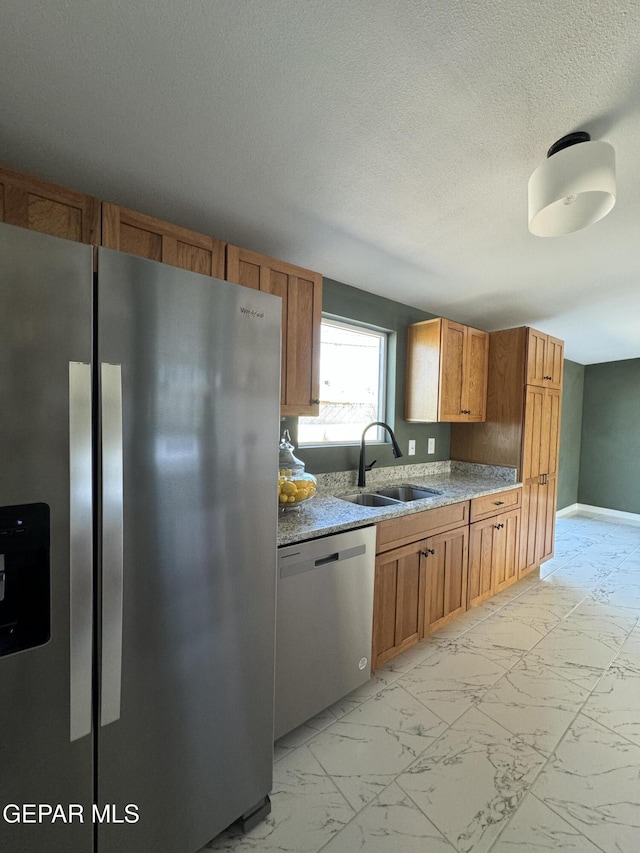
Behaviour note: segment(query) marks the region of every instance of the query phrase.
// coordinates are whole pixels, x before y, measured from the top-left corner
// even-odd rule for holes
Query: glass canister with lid
[[[293,454],[294,448],[288,429],[284,429],[279,446],[279,461],[278,494],[279,506],[282,511],[298,508],[303,503],[309,500],[316,494],[317,481],[314,476],[305,472],[305,464]]]

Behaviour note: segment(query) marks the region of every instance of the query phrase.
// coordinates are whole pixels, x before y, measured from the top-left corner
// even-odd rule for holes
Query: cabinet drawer
[[[522,488],[517,488],[506,491],[483,496],[471,500],[471,514],[470,521],[472,523],[509,510],[515,509],[521,506],[521,500]]]
[[[469,517],[469,502],[465,501],[381,522],[377,526],[377,554],[391,549],[468,523]]]

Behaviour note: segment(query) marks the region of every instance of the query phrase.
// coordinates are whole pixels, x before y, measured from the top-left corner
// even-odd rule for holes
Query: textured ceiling
[[[326,276],[487,330],[528,323],[567,340],[567,357],[585,363],[640,357],[640,168],[638,150],[640,134],[640,4],[635,0],[356,0],[76,0],[3,0],[0,15],[0,162],[213,235],[320,271]],[[578,128],[613,143],[617,153],[618,201],[610,216],[583,232],[558,238],[535,238],[527,230],[527,180],[555,139]]]

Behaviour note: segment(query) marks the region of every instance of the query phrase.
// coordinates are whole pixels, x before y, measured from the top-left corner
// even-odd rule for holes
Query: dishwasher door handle
[[[317,567],[331,563],[341,561],[340,552],[336,552],[334,553],[318,559],[314,561],[314,566]]]
[[[287,556],[280,558],[279,575],[281,579],[287,578],[319,568],[348,560],[356,557],[365,554],[367,550],[366,545],[362,544],[335,552],[313,559],[309,559],[299,552],[290,556],[299,558],[297,562],[286,563]]]

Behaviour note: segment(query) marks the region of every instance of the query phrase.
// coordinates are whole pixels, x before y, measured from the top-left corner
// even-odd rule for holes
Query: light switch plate
[[[428,446],[427,450],[428,454],[434,454],[435,452],[435,438],[428,438]]]
[[[410,456],[415,455],[416,451],[416,444],[415,440],[409,440],[408,443],[408,455]]]

